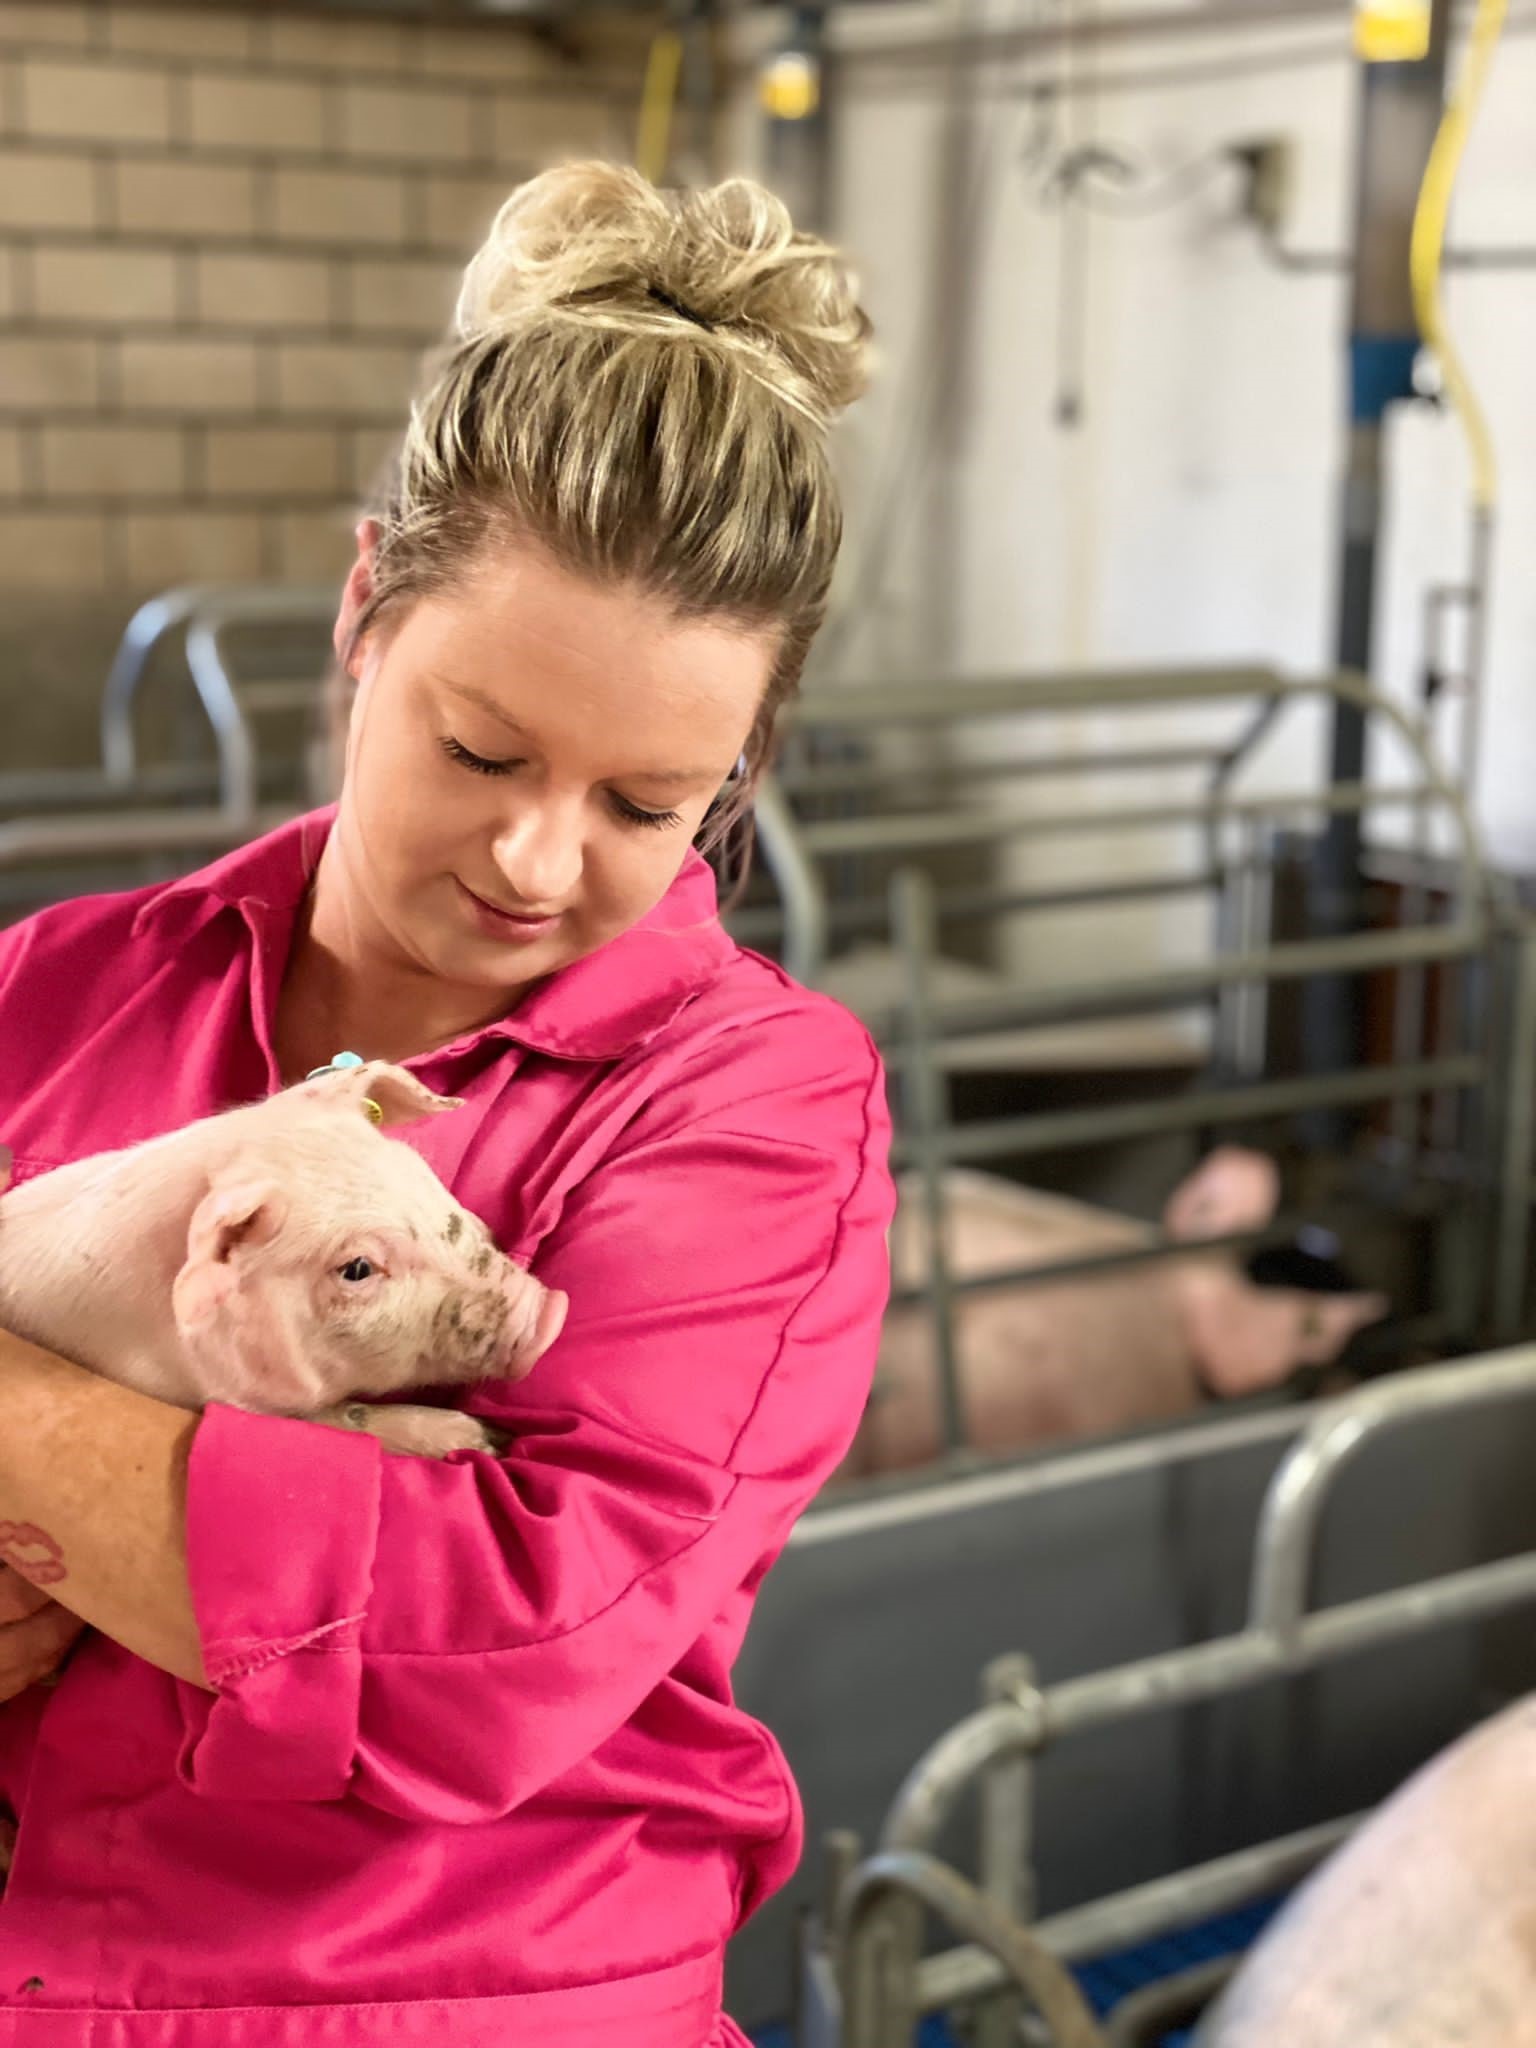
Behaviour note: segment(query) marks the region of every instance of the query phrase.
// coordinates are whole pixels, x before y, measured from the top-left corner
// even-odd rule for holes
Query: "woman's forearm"
[[[198,1416],[122,1387],[5,1333],[0,1333],[0,1558],[101,1632],[174,1676],[208,1686],[189,1587],[185,1535],[188,1458]]]

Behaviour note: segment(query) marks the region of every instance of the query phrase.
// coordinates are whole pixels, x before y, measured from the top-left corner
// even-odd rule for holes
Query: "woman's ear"
[[[333,634],[333,643],[338,660],[345,671],[356,679],[356,672],[349,659],[355,660],[357,651],[353,646],[355,623],[373,592],[376,552],[381,530],[377,520],[366,518],[356,527],[357,556],[347,576]]]

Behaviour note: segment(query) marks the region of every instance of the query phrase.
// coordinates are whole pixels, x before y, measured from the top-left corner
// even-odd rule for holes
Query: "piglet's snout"
[[[506,1337],[507,1347],[501,1368],[501,1376],[516,1380],[526,1375],[541,1356],[553,1344],[564,1326],[569,1304],[566,1294],[546,1288],[526,1272],[511,1267],[505,1279],[503,1298],[507,1306]]]

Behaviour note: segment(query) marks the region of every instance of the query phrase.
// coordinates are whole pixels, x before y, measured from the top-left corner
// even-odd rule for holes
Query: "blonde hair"
[[[512,192],[465,272],[455,314],[456,338],[437,356],[374,514],[381,521],[372,595],[357,617],[355,640],[388,608],[461,579],[489,539],[531,540],[564,567],[603,580],[634,581],[688,616],[714,616],[779,633],[778,657],[745,753],[745,771],[707,821],[707,843],[717,845],[744,817],[771,746],[776,714],[795,689],[824,610],[841,537],[841,508],[825,445],[828,425],[865,387],[870,328],[851,276],[830,246],[795,229],[784,206],[762,187],[740,178],[700,191],[661,192],[632,169],[590,161],[549,171]]]

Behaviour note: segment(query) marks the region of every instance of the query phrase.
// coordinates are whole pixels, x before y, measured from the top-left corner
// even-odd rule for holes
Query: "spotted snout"
[[[503,1358],[510,1350],[511,1303],[505,1291],[493,1285],[456,1287],[445,1293],[434,1319],[433,1338],[440,1357],[457,1362],[465,1380],[493,1376],[501,1370]]]

